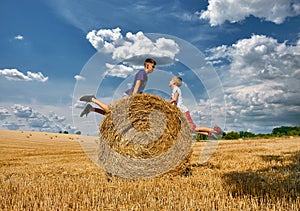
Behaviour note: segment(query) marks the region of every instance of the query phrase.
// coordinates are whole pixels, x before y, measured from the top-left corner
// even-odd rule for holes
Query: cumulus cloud
[[[10,113],[7,109],[0,107],[0,108],[0,120],[3,120],[8,117],[12,115]]]
[[[153,41],[146,36],[145,36],[143,32],[138,32],[134,34],[130,32],[126,33],[125,38],[121,33],[121,28],[116,28],[114,29],[107,29],[93,30],[88,33],[86,37],[93,46],[99,51],[107,53],[111,53],[113,59],[119,62],[128,62],[134,65],[140,65],[144,63],[145,56],[152,57],[156,59],[160,65],[168,64],[172,63],[176,55],[179,51],[179,46],[174,40],[161,37]],[[143,59],[141,62],[141,57]]]
[[[4,70],[0,70],[0,75],[9,80],[20,81],[33,81],[46,82],[48,79],[48,77],[46,77],[40,72],[35,73],[28,71],[27,70],[27,75],[24,74],[16,69],[2,69]]]
[[[230,46],[220,46],[206,51],[210,55],[206,58],[211,61],[221,61],[216,67],[220,70],[224,71],[222,75],[222,80],[226,95],[228,122],[232,122],[232,126],[248,128],[242,124],[262,125],[267,119],[274,123],[271,127],[284,125],[287,122],[299,124],[300,114],[300,100],[299,96],[300,82],[300,47],[299,42],[295,45],[287,45],[286,42],[280,43],[275,39],[261,35],[252,35],[252,37],[247,39],[243,39]]]
[[[113,46],[121,42],[122,44],[123,42],[121,41],[123,37],[121,33],[121,29],[120,28],[116,28],[114,29],[101,29],[97,31],[95,30],[90,31],[86,36],[86,37],[92,45],[92,46],[98,50],[103,50],[106,52],[111,52],[113,51],[115,47]]]
[[[276,39],[262,35],[252,35],[252,38],[240,40],[231,46],[226,46],[216,47],[207,51],[212,55],[208,57],[210,61],[226,59],[226,60],[231,62],[230,66],[230,71],[232,75],[239,75],[239,78],[249,81],[249,79],[254,79],[255,83],[258,80],[263,81],[266,79],[271,79],[278,78],[282,79],[293,75],[297,75],[300,65],[300,47],[299,43],[294,46],[287,45],[286,42],[282,43],[278,43]]]
[[[119,65],[114,65],[106,63],[108,64],[106,64],[107,70],[105,74],[108,75],[118,77],[125,78],[134,71],[134,68],[121,64]]]
[[[23,129],[39,131],[55,132],[62,131],[68,131],[73,134],[77,129],[67,123],[66,117],[58,115],[52,111],[49,112],[49,114],[44,114],[32,108],[33,107],[17,104],[11,106],[12,116],[7,108],[0,108],[0,118],[4,116],[11,117],[2,126],[2,128],[13,129],[11,130]]]
[[[18,130],[26,125],[24,125],[24,124],[12,121],[6,121],[2,126],[10,130]]]
[[[27,119],[27,121],[30,127],[37,128],[49,128],[50,126],[50,119],[44,115],[38,112],[33,112],[30,118]]]
[[[31,117],[31,116],[33,112],[31,107],[27,106],[23,106],[18,104],[14,104],[11,108],[12,108],[14,114],[18,117],[23,118],[27,118]]]
[[[54,121],[58,122],[62,122],[66,121],[66,117],[64,116],[59,116],[53,112],[50,112],[49,115],[50,119],[52,119]]]
[[[207,10],[200,12],[200,18],[209,20],[210,25],[214,26],[223,24],[226,20],[232,23],[237,22],[243,20],[251,15],[269,21],[279,24],[283,23],[286,18],[296,16],[300,14],[300,2],[293,0],[266,0],[260,1],[238,0],[209,0]]]
[[[86,106],[86,102],[83,102],[78,100],[78,102],[77,100],[74,104],[74,108],[82,109]]]

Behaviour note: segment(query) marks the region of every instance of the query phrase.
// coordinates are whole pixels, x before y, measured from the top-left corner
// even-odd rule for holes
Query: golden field
[[[0,135],[0,210],[160,210],[276,210],[300,210],[300,137],[296,137],[272,139],[220,141],[218,148],[206,164],[199,164],[199,155],[205,143],[195,143],[191,160],[191,171],[189,175],[182,175],[174,176],[166,175],[149,179],[124,179],[114,176],[109,176],[93,163],[82,150],[76,135],[22,131],[11,131],[1,130]]]

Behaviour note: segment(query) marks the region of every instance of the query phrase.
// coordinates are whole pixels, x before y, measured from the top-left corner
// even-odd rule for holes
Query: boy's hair
[[[182,78],[177,76],[174,76],[173,79],[176,86],[180,87],[182,84]]]
[[[155,60],[151,58],[147,58],[144,63],[144,66],[146,66],[146,63],[150,63],[156,65],[156,61]]]

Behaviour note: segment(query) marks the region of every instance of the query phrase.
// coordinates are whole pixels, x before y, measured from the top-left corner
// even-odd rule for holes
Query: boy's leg
[[[95,99],[97,98],[92,98],[92,102],[96,104],[100,107],[104,109],[102,110],[106,113],[110,111],[109,106],[103,102],[99,100]]]
[[[186,112],[185,113],[187,118],[192,127],[193,131],[197,134],[207,135],[208,136],[212,136],[213,134],[213,137],[215,132],[216,134],[216,131],[213,131],[215,130],[207,127],[201,126],[197,127],[195,123],[193,121],[190,115],[190,112],[188,111]]]
[[[199,126],[195,128],[196,131],[200,131],[209,133],[214,132],[216,132],[212,129],[207,127],[201,126]]]
[[[108,110],[110,110],[108,105],[101,101],[96,99],[97,98],[93,95],[84,95],[86,96],[82,96],[80,99],[80,101],[91,102],[95,103],[96,104],[100,107],[103,108],[103,109],[106,113],[110,111]]]
[[[185,114],[187,118],[187,119],[191,125],[193,131],[194,130],[195,130],[197,126],[196,125],[192,119],[190,115],[190,112],[188,111],[186,112],[185,113]]]
[[[85,114],[87,116],[92,110],[93,112],[93,107],[89,104],[88,103],[82,112],[81,111],[80,117],[84,116]]]
[[[104,110],[97,108],[92,107],[90,104],[87,104],[83,111],[81,112],[80,117],[83,117],[85,115],[87,116],[90,112],[94,112],[104,115],[106,115],[107,111],[106,113]]]
[[[100,114],[105,115],[107,115],[105,114],[108,113],[103,110],[98,108],[94,108],[93,111]]]
[[[220,135],[225,136],[226,134],[219,126],[215,125],[213,129],[215,130],[218,135]]]
[[[203,135],[208,136],[210,134],[207,132],[197,131],[194,133]]]
[[[95,98],[96,100],[96,97],[94,95],[90,94],[89,95],[85,95],[81,97],[80,96],[80,101],[88,102],[92,102],[92,99]]]

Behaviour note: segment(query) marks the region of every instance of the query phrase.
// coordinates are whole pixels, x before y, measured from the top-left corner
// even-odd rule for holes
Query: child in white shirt
[[[175,76],[170,80],[169,86],[171,87],[172,91],[170,102],[172,104],[176,104],[181,111],[181,112],[185,113],[186,116],[189,122],[190,123],[194,133],[201,134],[208,136],[212,136],[216,139],[218,139],[217,135],[215,130],[207,127],[202,126],[198,126],[198,128],[192,119],[190,115],[190,111],[188,109],[183,103],[183,99],[180,87],[182,84],[182,78]]]

